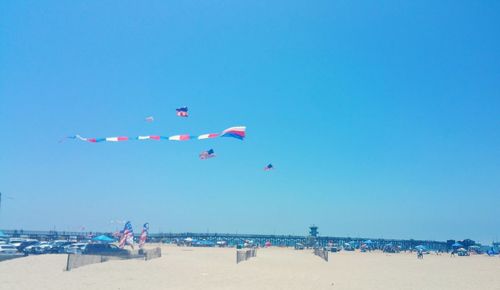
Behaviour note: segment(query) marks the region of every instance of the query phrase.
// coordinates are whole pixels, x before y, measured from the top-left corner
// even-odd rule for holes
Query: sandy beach
[[[151,261],[133,260],[119,260],[90,265],[64,272],[67,255],[51,255],[31,256],[0,263],[1,290],[48,289],[52,290],[73,289],[215,289],[368,289],[376,290],[405,289],[500,289],[500,261],[498,257],[477,256],[452,258],[448,255],[426,255],[423,260],[417,260],[415,254],[387,254],[379,252],[366,253],[352,252],[331,253],[329,262],[324,261],[318,257],[313,255],[310,250],[296,251],[292,249],[277,248],[259,249],[256,257],[236,265],[234,248],[194,248],[170,246],[162,246],[163,257]]]

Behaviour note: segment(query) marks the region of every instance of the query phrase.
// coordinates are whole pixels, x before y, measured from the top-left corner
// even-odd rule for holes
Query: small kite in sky
[[[176,111],[176,115],[180,117],[188,117],[188,107],[180,107],[182,108],[177,108]]]
[[[154,121],[154,117],[153,116],[149,116],[145,118],[145,121],[149,123],[153,122]]]
[[[214,150],[212,149],[208,149],[210,150],[204,151],[203,152],[199,154],[199,158],[203,160],[212,158],[216,156]]]
[[[273,170],[274,168],[272,164],[268,164],[265,168],[264,166],[264,170],[267,171]]]

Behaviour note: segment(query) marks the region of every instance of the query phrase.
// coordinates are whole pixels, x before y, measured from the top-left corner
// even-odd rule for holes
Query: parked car
[[[16,258],[24,256],[24,254],[18,252],[16,247],[14,245],[10,244],[4,244],[0,245],[0,261]]]
[[[3,244],[1,245],[0,246],[0,254],[11,254],[18,253],[18,251],[16,247],[14,245],[10,244]]]
[[[8,242],[10,244],[15,246],[16,247],[20,246],[22,242],[23,242],[27,239],[21,238],[10,238]]]
[[[49,253],[49,252],[52,247],[52,246],[50,243],[46,242],[42,242],[28,246],[22,250],[26,254],[44,254]]]
[[[340,248],[336,246],[332,246],[332,247],[326,249],[329,250],[331,252],[339,252],[341,249]]]
[[[83,251],[87,245],[87,243],[73,243],[64,247],[64,252],[70,254],[82,254]]]
[[[17,245],[17,250],[20,252],[24,252],[24,249],[27,247],[34,245],[39,244],[39,241],[37,240],[31,239],[33,240],[26,240],[20,243],[18,247]]]
[[[296,243],[294,247],[295,250],[304,250],[305,247],[304,246],[302,243]]]
[[[48,251],[49,253],[53,253],[55,254],[60,253],[64,253],[66,252],[66,248],[65,247],[72,244],[70,241],[67,241],[62,240],[58,241],[54,241],[51,245],[51,247]]]
[[[128,250],[122,249],[113,244],[101,244],[95,243],[97,244],[89,244],[83,249],[82,254],[94,255],[113,256],[127,256],[131,254]]]

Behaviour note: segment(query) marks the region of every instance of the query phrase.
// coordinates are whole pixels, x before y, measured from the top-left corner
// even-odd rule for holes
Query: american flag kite
[[[265,167],[264,168],[265,171],[269,171],[275,168],[273,166],[272,164],[269,164]]]
[[[212,158],[216,156],[213,149],[209,149],[211,150],[203,151],[203,152],[199,154],[200,159],[205,160],[203,159],[208,159]]]
[[[132,245],[130,246],[133,248],[134,248],[133,243],[133,238],[134,236],[132,226],[130,221],[127,221],[121,234],[119,245],[120,248],[124,248],[126,244]]]
[[[186,107],[180,107],[182,108],[177,108],[176,111],[177,116],[182,117],[188,117],[188,108]]]
[[[146,242],[149,228],[149,223],[145,223],[143,226],[143,228],[140,237],[139,244],[139,248],[142,248],[145,243]]]

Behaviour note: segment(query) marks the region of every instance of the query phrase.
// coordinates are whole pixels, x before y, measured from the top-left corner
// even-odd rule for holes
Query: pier
[[[251,241],[255,244],[262,246],[269,241],[273,246],[292,247],[297,243],[307,244],[311,240],[311,236],[287,235],[253,234],[215,233],[201,233],[185,232],[183,233],[150,233],[148,236],[148,242],[164,242],[168,243],[177,241],[181,241],[187,238],[191,238],[197,240],[204,240],[213,242],[222,241],[226,241],[228,245],[232,246],[243,243],[246,241]],[[324,247],[331,243],[338,245],[343,245],[347,242],[358,246],[368,239],[372,241],[371,249],[382,249],[385,245],[390,244],[401,247],[402,250],[407,250],[419,245],[424,245],[428,250],[439,251],[447,251],[447,246],[446,241],[393,239],[382,239],[362,237],[345,237],[323,236],[316,236],[314,238],[318,246]],[[113,236],[112,232],[81,232],[59,231],[40,231],[18,230],[4,230],[4,233],[10,236],[15,237],[31,238],[40,240],[71,239],[84,240],[91,236],[95,236],[103,234]],[[140,233],[136,233],[137,238]]]

